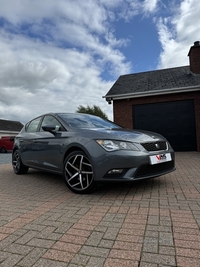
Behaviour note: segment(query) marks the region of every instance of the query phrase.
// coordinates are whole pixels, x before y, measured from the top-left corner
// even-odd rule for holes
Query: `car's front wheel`
[[[23,174],[27,173],[29,168],[23,164],[21,158],[20,154],[18,150],[16,150],[13,152],[12,159],[12,163],[13,169],[16,174]]]
[[[94,180],[94,176],[92,164],[88,158],[83,151],[74,151],[67,156],[64,163],[64,178],[66,182],[66,184],[70,190],[76,193],[83,194],[91,193],[94,189],[96,185]]]

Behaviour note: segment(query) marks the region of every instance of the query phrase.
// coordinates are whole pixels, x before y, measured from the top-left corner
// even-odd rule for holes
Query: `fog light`
[[[121,174],[123,171],[123,169],[113,169],[109,171],[108,174]]]

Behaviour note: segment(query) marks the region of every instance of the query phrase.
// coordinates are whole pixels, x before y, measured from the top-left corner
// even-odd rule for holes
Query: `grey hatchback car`
[[[76,193],[90,193],[99,184],[104,182],[131,181],[142,179],[152,178],[169,173],[175,170],[175,157],[174,152],[168,141],[162,136],[153,132],[125,129],[109,121],[93,115],[77,113],[49,113],[38,117],[27,123],[16,137],[13,148],[12,157],[12,161],[13,169],[16,174],[26,174],[29,168],[33,168],[63,175],[67,186],[72,191]]]

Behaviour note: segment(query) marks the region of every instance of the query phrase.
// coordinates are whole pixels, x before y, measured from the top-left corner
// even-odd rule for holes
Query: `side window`
[[[43,131],[42,126],[49,125],[59,126],[61,128],[58,130],[62,130],[63,128],[62,126],[57,119],[50,115],[46,115],[48,116],[45,116],[42,122],[40,129],[40,131]]]
[[[38,118],[33,120],[27,125],[26,130],[28,132],[36,132],[38,128],[39,122],[40,124],[41,117]]]

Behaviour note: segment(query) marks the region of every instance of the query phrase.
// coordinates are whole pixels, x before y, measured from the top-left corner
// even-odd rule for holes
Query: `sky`
[[[108,105],[104,97],[120,75],[143,72],[160,69],[189,65],[188,51],[195,41],[200,41],[200,0],[194,0],[70,0],[0,0],[0,119],[15,120],[24,124],[37,116],[50,112],[75,112],[80,105],[84,107],[98,105],[112,121],[113,105]]]

